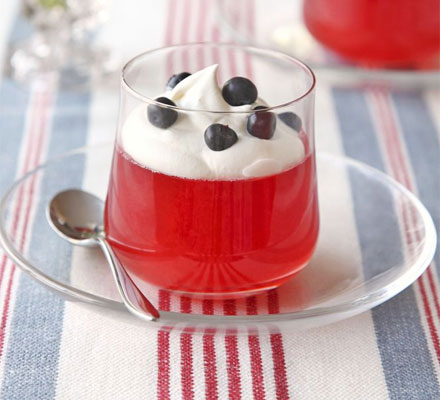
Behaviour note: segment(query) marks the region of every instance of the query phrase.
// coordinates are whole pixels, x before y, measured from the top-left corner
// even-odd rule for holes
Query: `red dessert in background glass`
[[[438,57],[440,53],[440,1],[436,0],[330,0],[304,0],[304,20],[308,29],[321,43],[349,60],[376,66],[391,67],[418,65],[425,63],[438,64]]]

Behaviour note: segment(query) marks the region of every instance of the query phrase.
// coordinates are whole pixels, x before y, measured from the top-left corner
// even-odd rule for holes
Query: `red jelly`
[[[128,272],[140,279],[161,288],[183,292],[213,295],[231,295],[248,294],[278,286],[306,265],[311,257],[317,240],[319,221],[314,155],[309,155],[299,164],[278,174],[264,177],[235,180],[200,180],[175,177],[156,172],[137,164],[118,147],[114,156],[105,212],[105,228],[111,245]]]

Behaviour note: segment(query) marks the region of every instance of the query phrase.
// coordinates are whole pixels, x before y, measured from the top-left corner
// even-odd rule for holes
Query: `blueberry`
[[[301,130],[302,124],[301,118],[296,114],[292,112],[283,112],[285,113],[281,113],[277,116],[281,119],[280,120],[293,129],[298,132]]]
[[[236,143],[238,139],[237,135],[234,130],[233,130],[226,125],[218,124],[212,124],[205,130],[204,135],[205,141],[207,145],[211,150],[216,151],[221,151],[226,149],[230,147]]]
[[[248,117],[247,124],[247,131],[253,136],[263,139],[267,140],[272,138],[274,134],[276,127],[276,117],[274,113],[262,111],[259,111],[252,114]],[[253,109],[256,110],[263,110],[268,107],[262,106],[258,106]]]
[[[149,120],[151,124],[157,127],[162,129],[166,129],[175,123],[177,119],[178,115],[177,111],[175,110],[159,106],[160,105],[150,104],[147,108],[147,115]],[[156,102],[159,102],[167,105],[176,106],[176,104],[171,100],[165,97],[160,97],[155,99]]]
[[[183,72],[181,73],[172,75],[169,79],[166,85],[166,86],[168,89],[172,89],[179,83],[183,80],[191,75],[191,74],[187,72]]]
[[[234,77],[225,83],[222,89],[222,94],[225,101],[229,104],[233,106],[239,106],[247,104],[252,104],[256,100],[258,96],[258,92],[256,87],[249,79],[242,77]]]

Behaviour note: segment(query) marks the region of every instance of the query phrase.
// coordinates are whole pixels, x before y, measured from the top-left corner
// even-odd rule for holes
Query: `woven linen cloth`
[[[0,397],[5,400],[82,399],[88,400],[173,399],[440,399],[439,377],[440,357],[439,254],[422,277],[405,291],[379,307],[342,322],[297,333],[256,336],[195,335],[170,331],[157,332],[140,324],[130,324],[107,313],[62,300],[24,274],[0,251]],[[380,87],[358,88],[337,87],[319,83],[316,95],[316,123],[317,149],[352,157],[386,172],[414,192],[429,209],[438,228],[440,219],[440,93],[437,89],[390,91]],[[8,77],[4,67],[0,79],[0,189],[3,193],[14,180],[44,161],[68,150],[113,139],[118,111],[118,81],[79,92],[62,91],[56,83],[48,88],[20,86]],[[102,33],[126,59],[145,49],[181,42],[231,40],[219,22],[212,0],[144,1],[112,2],[113,21],[104,27]],[[16,201],[11,221],[25,252],[30,244],[45,240],[40,227],[33,224],[37,210],[33,208],[32,195],[48,189],[51,180],[43,175],[32,181],[29,193]],[[29,34],[29,28],[20,17],[16,0],[2,0],[0,7],[0,61],[6,65],[9,44],[18,42]],[[72,270],[61,271],[75,281],[75,265],[87,262],[87,255],[81,248],[52,254],[52,260],[62,266],[67,251],[72,251]],[[253,0],[241,0],[243,11],[237,21],[253,29],[255,18],[264,18],[264,10],[254,8]],[[191,305],[183,301],[176,305],[163,295],[159,300],[162,310],[174,306],[186,312]],[[224,312],[234,314],[241,303],[252,307],[250,299],[224,303]],[[79,186],[88,177],[85,169],[75,172]],[[274,293],[267,295],[267,307],[277,307]]]

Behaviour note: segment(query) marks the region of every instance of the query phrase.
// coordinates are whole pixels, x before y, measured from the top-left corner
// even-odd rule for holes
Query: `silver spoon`
[[[50,202],[47,209],[47,218],[52,228],[62,237],[74,245],[89,247],[100,246],[105,255],[111,269],[116,284],[123,301],[128,310],[141,319],[152,321],[157,319],[161,316],[158,311],[145,297],[137,287],[121,265],[108,243],[106,239],[103,225],[104,205],[103,201],[88,192],[74,189],[58,193]]]

